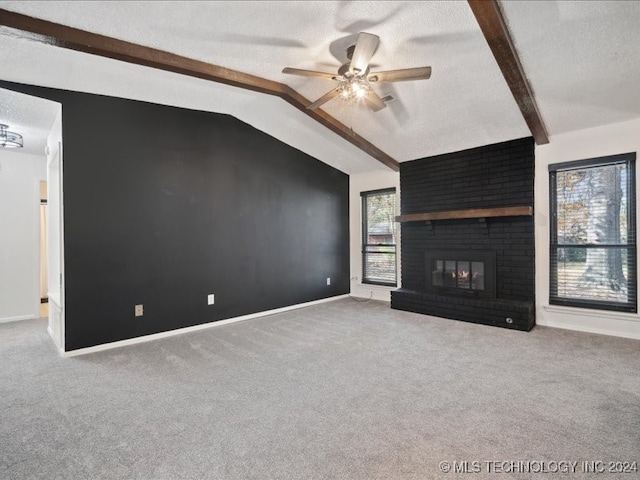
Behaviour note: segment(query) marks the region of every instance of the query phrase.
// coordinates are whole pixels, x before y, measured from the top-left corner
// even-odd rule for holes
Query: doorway
[[[12,105],[3,112],[3,122],[12,126],[24,139],[22,148],[7,150],[0,147],[0,220],[3,230],[0,240],[0,323],[34,319],[49,315],[48,330],[60,350],[64,350],[64,287],[62,181],[62,104],[56,102],[2,88],[0,92],[0,105]],[[52,299],[56,301],[56,320],[52,323]],[[44,304],[48,312],[40,311]]]

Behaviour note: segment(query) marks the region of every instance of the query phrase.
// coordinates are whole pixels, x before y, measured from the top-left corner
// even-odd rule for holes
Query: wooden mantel
[[[512,207],[489,208],[481,209],[473,209],[419,213],[396,216],[396,222],[405,222],[424,221],[443,220],[458,219],[481,218],[521,216],[533,216],[533,206],[514,206]]]

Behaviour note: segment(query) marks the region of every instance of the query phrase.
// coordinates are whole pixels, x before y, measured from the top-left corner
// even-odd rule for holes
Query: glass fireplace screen
[[[440,260],[435,258],[432,262],[432,286],[438,286],[482,291],[485,290],[485,263],[481,261]]]

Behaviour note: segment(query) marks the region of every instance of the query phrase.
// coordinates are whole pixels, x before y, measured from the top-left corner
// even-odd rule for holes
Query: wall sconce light
[[[0,147],[9,148],[23,148],[23,137],[15,132],[11,132],[7,130],[8,126],[4,124],[0,124]]]

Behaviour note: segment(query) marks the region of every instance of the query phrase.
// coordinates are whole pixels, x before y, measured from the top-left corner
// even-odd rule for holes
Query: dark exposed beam
[[[513,43],[497,0],[468,0],[469,5],[489,45],[507,83],[535,140],[538,145],[550,143],[544,124],[522,66]]]
[[[311,102],[291,88],[284,84],[234,70],[192,59],[168,52],[128,42],[1,9],[0,10],[0,25],[13,28],[43,36],[42,41],[59,47],[185,75],[280,97],[301,111],[388,167],[395,171],[399,171],[399,164],[396,160],[327,113],[319,109],[311,110],[306,109]]]

